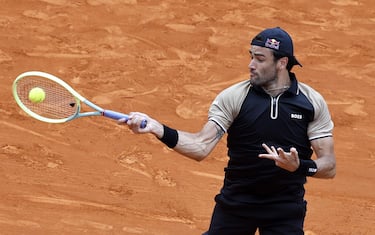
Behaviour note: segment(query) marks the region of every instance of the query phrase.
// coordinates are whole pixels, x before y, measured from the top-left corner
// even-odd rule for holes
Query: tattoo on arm
[[[214,142],[216,140],[221,139],[225,132],[218,126],[216,126],[216,134],[214,138],[212,139],[210,143]]]

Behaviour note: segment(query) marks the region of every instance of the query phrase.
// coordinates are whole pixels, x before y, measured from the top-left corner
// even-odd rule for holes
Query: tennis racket
[[[98,116],[102,116],[117,120],[122,119],[128,120],[129,118],[127,114],[125,114],[110,110],[105,110],[86,99],[65,82],[56,76],[44,72],[36,71],[31,71],[20,74],[13,83],[12,90],[15,100],[22,110],[32,117],[38,120],[49,123],[64,123],[81,117]],[[34,88],[41,88],[44,96],[41,102],[32,102],[29,98],[29,92]],[[81,112],[81,103],[82,103],[88,106],[93,110],[89,112]],[[140,127],[145,128],[147,124],[147,120],[143,120]]]

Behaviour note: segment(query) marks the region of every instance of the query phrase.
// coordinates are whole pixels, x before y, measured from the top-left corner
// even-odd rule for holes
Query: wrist
[[[164,131],[164,125],[160,123],[156,122],[158,123],[155,123],[154,128],[152,128],[151,133],[155,135],[154,136],[158,138],[159,139],[161,139],[163,137]]]
[[[170,148],[174,148],[177,144],[179,138],[177,130],[176,130],[165,125],[162,125],[163,129],[163,133],[161,138],[158,137],[159,140],[165,144]]]
[[[309,160],[304,159],[300,159],[300,163],[299,166],[295,172],[295,173],[306,176],[312,176],[316,174],[318,170],[317,166],[314,160],[308,159]]]

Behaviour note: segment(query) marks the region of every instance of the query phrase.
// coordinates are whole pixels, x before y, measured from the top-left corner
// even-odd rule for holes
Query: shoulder
[[[322,97],[320,93],[315,89],[309,85],[305,83],[301,82],[298,82],[298,87],[299,91],[307,95],[313,96],[317,96]]]
[[[250,82],[251,81],[247,80],[235,84],[221,91],[217,96],[213,102],[213,104],[229,108],[233,110],[239,110],[248,93],[251,86]]]
[[[251,80],[244,80],[246,81],[239,82],[235,84],[234,84],[227,88],[223,90],[219,93],[219,96],[234,96],[234,97],[238,96],[242,96],[247,94],[251,86],[250,81]]]
[[[329,112],[328,106],[325,100],[321,94],[309,85],[302,83],[298,83],[299,92],[302,93],[307,98],[314,108],[314,117],[308,128],[308,135],[310,140],[326,137],[332,136],[332,133],[334,125]]]
[[[320,103],[325,103],[324,97],[316,90],[312,87],[304,83],[300,82],[298,82],[298,92],[301,93],[306,96],[307,99],[315,106]]]
[[[209,111],[209,120],[215,121],[222,129],[226,131],[240,111],[242,104],[244,101],[251,86],[250,81],[246,80],[235,84],[221,91],[217,96],[211,105]]]

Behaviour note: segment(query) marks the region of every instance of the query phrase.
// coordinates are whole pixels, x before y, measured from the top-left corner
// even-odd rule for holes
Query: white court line
[[[205,177],[219,180],[223,180],[224,177],[223,176],[207,173],[206,173],[198,171],[190,171],[192,174]]]

